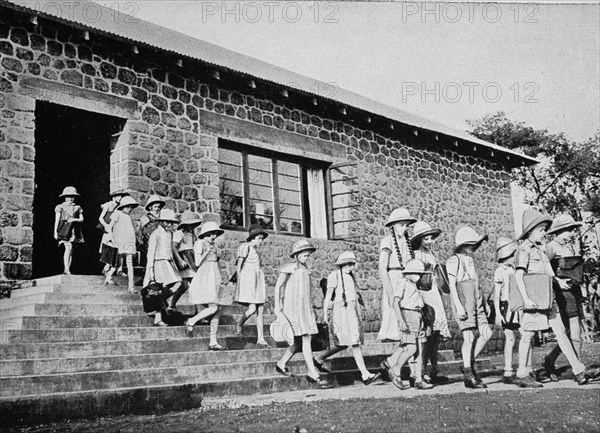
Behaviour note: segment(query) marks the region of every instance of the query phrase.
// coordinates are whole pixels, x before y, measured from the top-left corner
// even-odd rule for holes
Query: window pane
[[[270,159],[248,154],[248,165],[250,204],[250,214],[251,224],[260,223],[264,228],[273,230],[273,211],[274,207],[273,203],[272,164]]]
[[[301,197],[300,178],[300,165],[282,161],[278,161],[278,187],[280,214],[280,232],[303,233],[304,229]]]
[[[223,226],[238,227],[244,227],[243,187],[242,178],[242,155],[240,152],[219,148],[219,155],[220,197],[221,207],[221,217]]]

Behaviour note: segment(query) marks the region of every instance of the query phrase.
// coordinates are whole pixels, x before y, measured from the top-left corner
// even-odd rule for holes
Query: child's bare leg
[[[294,341],[293,344],[291,344],[283,355],[281,359],[277,362],[277,365],[280,369],[285,370],[286,365],[288,361],[292,358],[297,351],[298,351],[299,337],[294,337]]]
[[[248,308],[244,314],[241,317],[238,322],[236,326],[236,333],[238,334],[242,334],[243,328],[242,328],[244,323],[255,313],[257,309],[255,304],[250,304]]]
[[[398,364],[400,356],[401,356],[404,351],[403,346],[400,345],[388,358],[388,364],[392,367],[393,367]]]
[[[264,315],[263,317],[264,309],[264,305],[257,305],[256,308],[256,312],[257,316],[256,320],[257,332],[257,343],[267,344],[264,338]]]
[[[572,344],[578,358],[581,359],[581,350],[582,346],[581,335],[581,327],[579,317],[571,317],[569,320],[569,333]]]
[[[423,381],[422,375],[423,369],[422,354],[424,343],[422,339],[418,339],[416,346],[417,350],[415,354],[414,375],[416,383]]]
[[[157,324],[161,322],[162,322],[162,314],[161,312],[157,312],[155,315],[154,323]]]
[[[131,254],[126,254],[126,263],[128,271],[128,288],[130,292],[134,292],[134,285],[133,264],[133,255]]]
[[[192,317],[188,319],[187,324],[189,326],[193,326],[199,321],[203,319],[211,316],[215,314],[218,310],[218,305],[216,304],[208,304],[210,305],[206,308],[202,309],[199,313]]]
[[[492,330],[487,323],[483,323],[479,325],[479,336],[476,342],[473,355],[473,361],[477,358],[483,350],[485,346],[492,336]]]
[[[363,381],[364,380],[368,379],[371,375],[371,373],[367,370],[362,353],[360,345],[353,345],[352,348],[354,358],[362,376]]]
[[[328,350],[321,352],[315,356],[315,360],[321,363],[328,358],[348,348],[346,347],[348,346],[334,346]]]
[[[210,321],[210,326],[209,345],[214,346],[218,346],[219,344],[217,340],[217,335],[221,313],[220,309],[216,306],[217,310],[216,311],[212,316],[212,317]]]
[[[397,363],[393,368],[395,374],[400,378],[402,366],[412,357],[416,354],[417,350],[417,345],[412,343],[406,344],[402,346],[400,355]]]
[[[504,354],[504,377],[510,377],[513,375],[512,362],[512,358],[515,341],[515,333],[513,330],[505,329],[504,332],[505,339]]]
[[[471,329],[467,329],[462,331],[463,341],[461,351],[463,361],[463,365],[465,373],[471,369],[473,362],[472,354],[473,354],[474,335],[474,331]]]
[[[110,284],[115,284],[112,279],[112,277],[114,274],[116,270],[117,269],[113,267],[109,267],[108,270],[105,275],[105,283]]]
[[[549,318],[549,324],[555,334],[557,342],[563,354],[564,354],[572,368],[573,374],[577,375],[585,370],[585,366],[579,359],[568,336],[565,328],[559,315],[555,314],[553,318]]]
[[[190,284],[191,279],[189,278],[184,278],[180,287],[173,295],[170,299],[169,302],[169,308],[175,309],[178,301],[188,289]]]
[[[65,242],[64,245],[65,250],[64,253],[63,257],[64,273],[66,274],[70,274],[70,269],[72,257],[72,249],[73,247],[71,242]]]
[[[518,356],[519,362],[517,373],[517,377],[521,378],[525,378],[531,371],[531,366],[530,361],[532,357],[532,344],[535,333],[534,331],[521,330],[521,337],[518,348],[519,352]]]
[[[312,337],[309,333],[309,335],[302,335],[302,350],[305,361],[308,368],[308,375],[313,378],[318,378],[319,374],[314,365],[311,344]]]

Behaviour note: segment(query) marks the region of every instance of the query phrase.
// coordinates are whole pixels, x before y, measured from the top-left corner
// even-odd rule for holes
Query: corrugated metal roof
[[[298,86],[300,89],[325,88],[327,84],[318,80],[301,75],[265,62],[155,24],[135,18],[87,0],[81,0],[65,2],[40,0],[0,0],[0,4],[26,11],[48,18],[55,18],[62,22],[141,44],[146,44],[156,48],[199,60],[291,88]],[[344,89],[340,88],[335,94],[327,99],[415,127],[454,137],[507,154],[515,156],[509,165],[518,165],[517,161],[529,165],[537,163],[537,160],[517,152],[477,138],[464,131],[457,130],[422,117],[405,112]]]

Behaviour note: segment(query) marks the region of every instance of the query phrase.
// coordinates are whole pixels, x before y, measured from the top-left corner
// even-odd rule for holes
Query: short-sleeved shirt
[[[494,282],[496,287],[500,286],[499,298],[500,296],[500,301],[508,301],[509,297],[509,289],[510,277],[515,274],[515,270],[512,266],[508,266],[504,264],[500,264],[496,269],[494,275]]]
[[[472,279],[478,281],[478,278],[475,266],[473,257],[463,254],[455,254],[449,258],[446,262],[446,264],[448,275],[453,276],[456,280],[458,282]]]
[[[391,234],[387,234],[382,240],[380,246],[380,250],[387,250],[390,252],[390,256],[388,265],[388,269],[397,269],[401,268],[400,261],[398,257],[397,251],[395,247],[394,240]],[[398,248],[400,252],[403,266],[411,259],[409,247],[405,237],[396,235],[396,239],[398,244]]]
[[[421,295],[415,283],[405,278],[402,278],[394,289],[394,294],[395,302],[400,302],[400,308],[403,309],[412,309],[410,310],[420,309],[425,305]]]
[[[575,247],[573,243],[558,239],[553,239],[548,245],[546,249],[546,254],[549,260],[560,257],[566,257],[579,256],[580,254],[576,252]]]
[[[343,293],[345,293],[347,302],[352,302],[356,300],[356,290],[354,282],[354,278],[349,274],[338,270],[330,273],[327,279],[327,285],[328,289],[333,287],[335,296],[334,303],[343,302]],[[340,273],[343,276],[340,279]],[[342,283],[342,278],[343,280],[343,286]]]
[[[551,276],[555,276],[550,264],[548,258],[542,249],[542,246],[534,243],[529,240],[524,240],[519,246],[517,250],[515,266],[516,269],[523,269],[527,273],[546,273]]]
[[[173,235],[173,243],[178,245],[177,251],[193,250],[195,242],[195,238],[194,234],[187,232],[182,231],[184,230],[177,230]]]

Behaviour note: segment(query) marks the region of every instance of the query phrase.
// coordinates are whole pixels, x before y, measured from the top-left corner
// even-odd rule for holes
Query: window
[[[329,232],[332,239],[352,241],[360,241],[360,238],[365,235],[364,200],[361,193],[359,180],[360,176],[358,164],[354,162],[334,164],[329,167],[326,173],[326,184],[328,188],[328,196]]]
[[[326,166],[317,162],[297,158],[245,146],[227,141],[220,141],[219,146],[219,156],[220,194],[222,226],[232,229],[247,229],[250,225],[258,223],[268,230],[278,233],[321,238],[327,238],[327,226],[324,179]]]

